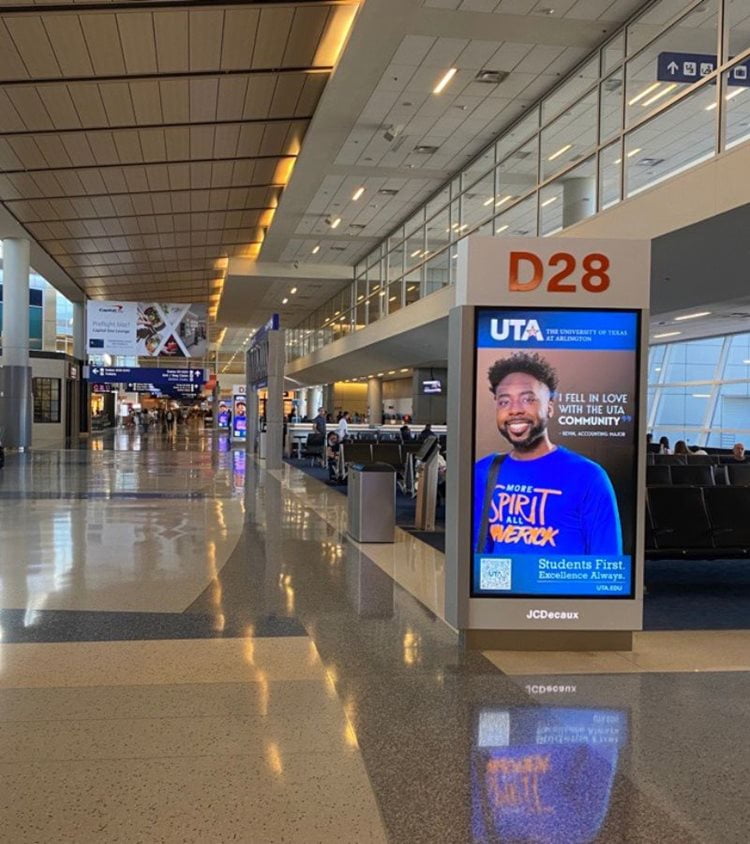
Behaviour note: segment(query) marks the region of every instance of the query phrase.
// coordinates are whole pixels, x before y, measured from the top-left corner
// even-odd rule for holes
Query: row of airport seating
[[[750,486],[750,463],[737,463],[717,465],[655,465],[646,467],[647,487],[667,485],[708,486]]]
[[[649,453],[647,456],[647,465],[704,465],[733,464],[738,462],[732,454],[685,454],[666,455]]]
[[[750,557],[750,486],[709,486],[697,487],[673,485],[649,487],[647,491],[646,526],[646,557],[650,559],[698,559]]]

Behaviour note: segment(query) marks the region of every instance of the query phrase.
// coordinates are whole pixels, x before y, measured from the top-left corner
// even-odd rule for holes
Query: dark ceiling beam
[[[306,66],[267,68],[215,69],[211,70],[170,72],[160,72],[133,74],[121,74],[73,77],[69,76],[53,77],[35,77],[27,79],[0,79],[0,87],[11,88],[43,85],[48,86],[62,84],[126,82],[139,81],[161,81],[206,78],[214,77],[219,79],[229,77],[267,75],[281,76],[297,74],[330,74],[334,67],[330,65],[316,66]],[[45,13],[49,7],[34,7],[37,16],[44,8]]]
[[[162,159],[126,164],[99,164],[60,166],[37,168],[22,168],[10,170],[0,170],[0,175],[10,175],[78,171],[139,168],[174,165],[211,164],[219,162],[262,161],[268,160],[297,159],[297,154],[278,153],[265,155],[251,156],[234,156],[193,159]]]
[[[195,128],[217,126],[281,124],[279,123],[308,122],[312,119],[312,115],[301,115],[231,120],[218,120],[171,123],[167,122],[148,124],[128,123],[130,124],[71,128],[31,129],[8,131],[0,131],[0,137],[26,137],[31,138],[50,135],[68,135],[85,134],[101,132],[132,131],[159,129]]]
[[[124,197],[157,194],[200,192],[215,190],[246,189],[275,189],[282,190],[286,185],[278,183],[265,183],[261,184],[247,184],[214,186],[207,188],[193,188],[171,189],[136,191],[117,192],[101,194],[68,194],[52,196],[35,197],[26,199],[1,199],[6,206],[21,202],[36,202],[77,199],[106,199],[114,197]],[[235,210],[230,208],[223,208],[222,211]],[[26,223],[33,223],[35,220],[27,220]],[[178,213],[192,213],[190,212],[174,212]]]
[[[166,9],[170,10],[215,9],[218,5],[223,9],[255,7],[261,9],[271,6],[295,6],[300,5],[309,6],[332,7],[352,5],[352,0],[233,0],[227,3],[218,3],[214,0],[141,0],[136,4],[132,1],[118,0],[111,3],[98,2],[84,5],[60,2],[42,6],[17,5],[10,3],[0,5],[0,15],[12,15],[19,16],[31,14],[42,15],[49,13],[59,14],[64,13],[86,14],[90,12],[135,11]]]
[[[217,244],[196,244],[192,246],[173,245],[175,246],[142,247],[130,246],[123,249],[95,250],[88,252],[84,251],[74,252],[68,251],[51,254],[60,258],[86,256],[117,255],[125,253],[149,253],[156,252],[160,253],[166,250],[204,249],[219,252],[225,251],[225,247],[236,246],[247,246],[261,243],[261,240],[252,240],[240,239],[238,240],[227,240]],[[206,260],[223,257],[220,253],[216,255],[207,255]]]
[[[254,206],[238,209],[211,211],[202,211],[198,212],[188,211],[175,212],[171,211],[163,212],[151,212],[146,214],[121,215],[104,217],[97,215],[90,217],[57,217],[53,219],[26,221],[24,225],[29,226],[41,224],[93,221],[117,221],[127,219],[142,219],[146,217],[157,217],[166,216],[173,217],[197,214],[238,213],[257,211],[273,210],[274,206]],[[236,228],[231,225],[226,228]],[[116,237],[125,235],[112,235]]]

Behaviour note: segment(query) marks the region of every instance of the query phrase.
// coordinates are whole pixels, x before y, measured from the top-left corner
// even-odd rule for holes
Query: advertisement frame
[[[475,480],[474,465],[477,459],[476,446],[477,423],[476,414],[476,401],[472,401],[471,411],[471,495],[472,509],[470,541],[469,546],[472,563],[470,568],[469,597],[473,600],[517,600],[521,599],[550,600],[622,601],[634,599],[638,577],[637,571],[638,525],[638,461],[642,414],[635,413],[633,440],[634,445],[630,467],[634,481],[631,495],[633,544],[631,553],[630,588],[628,594],[610,595],[598,595],[523,593],[493,594],[475,591],[473,557],[473,539],[474,535],[473,510],[475,492]],[[593,314],[606,313],[634,314],[636,321],[636,342],[634,350],[635,358],[633,372],[635,379],[633,403],[636,408],[640,408],[643,387],[642,376],[643,310],[633,307],[617,307],[595,308],[576,305],[543,307],[530,305],[482,305],[472,307],[472,323],[471,330],[473,354],[472,377],[471,384],[476,388],[478,384],[478,330],[480,313],[489,311],[518,312],[538,311],[544,313],[569,313],[584,312]],[[475,400],[476,392],[472,392]]]

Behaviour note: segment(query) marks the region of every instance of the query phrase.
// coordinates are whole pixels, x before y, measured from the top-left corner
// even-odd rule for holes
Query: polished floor
[[[84,449],[10,456],[0,483],[0,842],[20,842],[545,842],[744,843],[750,840],[750,787],[747,762],[750,727],[750,639],[746,631],[642,633],[631,654],[527,654],[466,652],[440,616],[444,591],[442,554],[401,530],[394,545],[358,545],[345,538],[346,498],[296,469],[267,472],[221,437],[194,432],[171,443],[158,435],[106,435],[93,438]]]

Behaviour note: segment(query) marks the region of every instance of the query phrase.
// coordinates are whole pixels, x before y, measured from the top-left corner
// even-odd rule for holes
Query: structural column
[[[73,346],[73,356],[81,367],[87,365],[86,339],[85,306],[84,302],[73,302],[73,322],[72,326]],[[83,373],[79,367],[78,378],[75,383],[73,400],[77,402],[78,408],[78,433],[83,434],[88,434],[90,427],[90,411],[89,382],[83,379]]]
[[[283,407],[285,351],[284,337],[286,333],[282,330],[273,330],[268,332],[268,364],[266,416],[266,469],[281,469],[283,464]]]
[[[45,351],[56,351],[57,337],[57,294],[55,288],[48,284],[44,287],[43,294],[43,317],[42,340],[42,349]]]
[[[596,179],[592,177],[576,177],[563,180],[563,189],[562,198],[563,204],[562,223],[564,229],[585,219],[595,213],[596,207]]]
[[[367,387],[367,396],[368,420],[371,425],[381,425],[383,421],[383,397],[382,380],[377,377],[368,378]]]
[[[24,450],[31,446],[32,418],[31,370],[29,364],[29,287],[30,249],[28,240],[12,238],[3,240],[3,285],[2,368],[0,376],[0,425],[3,442],[6,447]]]

